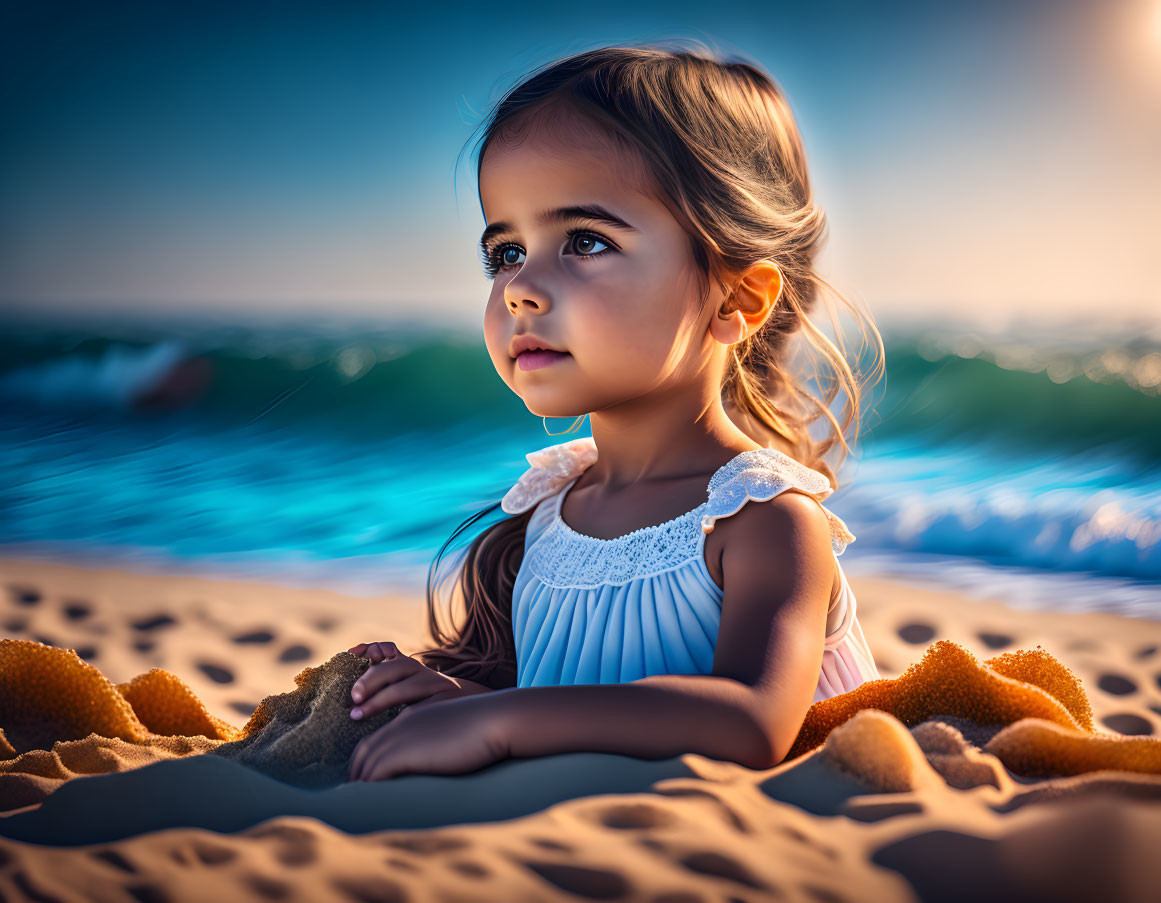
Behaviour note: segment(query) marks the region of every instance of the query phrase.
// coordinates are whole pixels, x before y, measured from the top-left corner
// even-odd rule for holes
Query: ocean
[[[434,332],[408,324],[309,322],[270,324],[123,320],[83,326],[13,318],[0,333],[0,555],[141,570],[255,578],[289,585],[323,586],[358,595],[421,590],[434,554],[460,522],[498,500],[526,467],[525,453],[589,432],[553,437],[496,376],[478,332]],[[825,502],[857,536],[840,560],[848,574],[880,574],[939,584],[1027,608],[1107,611],[1161,620],[1161,340],[1148,334],[1039,336],[1034,340],[927,327],[885,332],[886,375],[873,394],[858,443],[838,474],[842,486]]]

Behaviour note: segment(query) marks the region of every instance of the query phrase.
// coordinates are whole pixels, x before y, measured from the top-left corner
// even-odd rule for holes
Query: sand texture
[[[347,718],[349,686],[369,663],[344,651],[358,642],[393,640],[407,653],[423,639],[421,601],[392,597],[370,600],[253,584],[100,572],[40,563],[0,561],[0,729],[0,899],[575,900],[971,900],[1161,900],[1161,870],[1152,860],[1161,829],[1161,623],[1110,615],[1038,613],[890,580],[852,577],[861,622],[884,678],[812,707],[791,755],[774,769],[759,771],[690,754],[659,761],[585,752],[502,762],[471,776],[408,775],[380,783],[343,783],[346,761],[359,738],[395,713],[360,723]]]

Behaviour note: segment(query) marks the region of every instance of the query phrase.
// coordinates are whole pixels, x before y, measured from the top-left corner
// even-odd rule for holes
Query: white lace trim
[[[668,571],[694,560],[702,561],[705,535],[711,532],[717,519],[735,514],[748,500],[765,501],[791,487],[816,497],[828,518],[833,552],[839,556],[855,538],[843,521],[821,505],[821,501],[833,492],[826,476],[773,449],[759,449],[741,453],[714,473],[707,488],[707,502],[665,523],[642,528],[612,539],[601,539],[573,531],[559,515],[565,491],[596,458],[596,447],[590,436],[528,454],[532,467],[505,496],[502,510],[515,514],[526,510],[556,492],[557,496],[549,524],[528,550],[526,564],[543,583],[562,588],[591,588],[604,585],[617,585]]]
[[[540,501],[558,491],[571,480],[576,478],[596,460],[597,452],[595,441],[590,437],[582,437],[570,441],[538,450],[527,454],[526,458],[531,466],[508,491],[501,501],[501,509],[508,514],[519,514],[529,509]]]
[[[560,517],[560,508],[564,495],[563,491],[557,497],[550,522],[531,547],[525,560],[527,565],[542,583],[563,588],[592,588],[605,585],[618,585],[643,577],[656,575],[701,558],[705,535],[697,528],[706,503],[662,524],[638,529],[613,539],[602,539],[573,531]]]
[[[855,537],[840,518],[821,505],[821,500],[832,494],[833,490],[825,475],[803,465],[794,459],[775,449],[764,448],[741,453],[717,471],[711,479],[708,489],[709,499],[700,527],[706,533],[712,532],[716,520],[734,514],[749,500],[766,501],[791,487],[813,496],[819,503],[827,517],[833,549],[836,555],[841,555],[849,543],[854,541]]]

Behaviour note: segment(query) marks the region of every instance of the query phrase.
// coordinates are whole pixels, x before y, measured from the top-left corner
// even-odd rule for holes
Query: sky
[[[972,3],[692,2],[545,4],[245,3],[63,4],[45,0],[8,5],[0,21],[0,310],[58,316],[164,312],[277,318],[320,313],[472,324],[480,321],[490,286],[480,269],[476,243],[484,226],[469,140],[493,103],[527,71],[553,59],[605,44],[690,38],[758,64],[784,88],[805,142],[816,201],[828,212],[829,240],[818,262],[824,278],[882,320],[963,320],[1001,325],[1023,318],[1161,319],[1161,229],[1161,0],[976,0]]]

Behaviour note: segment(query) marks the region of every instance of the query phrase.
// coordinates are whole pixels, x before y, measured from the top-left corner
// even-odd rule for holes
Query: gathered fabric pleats
[[[706,584],[708,577],[691,568],[675,568],[650,578],[591,588],[549,586],[532,579],[521,581],[514,597],[513,629],[518,655],[518,686],[628,682],[655,674],[678,673],[711,673],[721,608]]]

